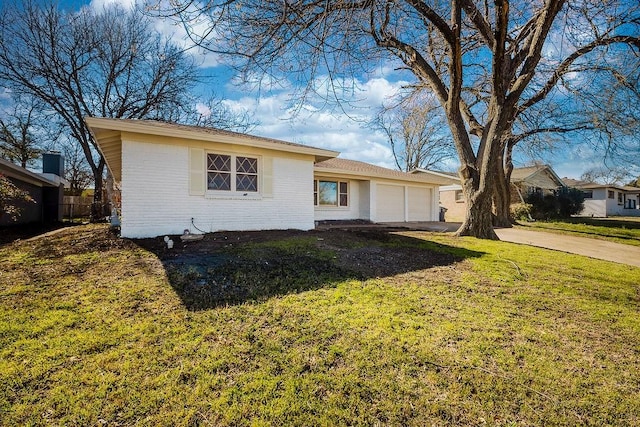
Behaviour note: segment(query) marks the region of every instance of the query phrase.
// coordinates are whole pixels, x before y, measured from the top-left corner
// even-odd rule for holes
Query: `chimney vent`
[[[56,175],[60,177],[64,177],[64,157],[60,153],[56,152],[43,153],[43,173],[48,173]]]

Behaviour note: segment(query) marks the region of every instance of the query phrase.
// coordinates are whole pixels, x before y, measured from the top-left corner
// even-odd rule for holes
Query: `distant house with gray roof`
[[[584,197],[584,208],[579,215],[582,216],[601,217],[618,216],[636,216],[640,217],[640,188],[627,186],[623,186],[612,184],[602,184],[565,178],[562,178],[568,186],[582,190]]]
[[[528,195],[536,193],[542,195],[553,194],[566,184],[558,176],[549,165],[535,165],[530,167],[514,168],[511,175],[511,199],[512,203],[516,203],[523,202]],[[456,183],[448,185],[441,186],[439,190],[440,200],[440,204],[447,210],[445,216],[446,221],[451,222],[458,222],[463,221],[466,209],[466,204],[458,178]]]

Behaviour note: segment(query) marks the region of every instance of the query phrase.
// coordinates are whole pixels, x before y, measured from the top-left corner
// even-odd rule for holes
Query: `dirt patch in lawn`
[[[18,263],[26,265],[41,264],[44,269],[14,269],[15,277],[28,275],[32,283],[41,283],[62,280],[71,275],[97,280],[106,273],[111,277],[129,277],[131,263],[144,264],[144,269],[166,277],[186,308],[193,310],[201,310],[226,305],[265,300],[272,297],[331,287],[348,280],[364,281],[373,278],[389,278],[407,273],[417,276],[441,275],[435,269],[455,265],[464,258],[480,256],[480,253],[444,245],[399,233],[393,229],[342,230],[338,229],[305,231],[295,230],[209,233],[200,241],[182,242],[178,236],[171,236],[176,246],[169,250],[162,237],[147,239],[121,239],[107,225],[90,224],[85,226],[70,227],[27,240],[10,243],[4,246],[13,257],[7,261],[7,267]],[[124,252],[128,253],[127,263],[115,262],[104,272],[104,258],[116,259]],[[155,254],[153,258],[144,255],[146,251]]]
[[[454,264],[464,258],[479,255],[470,251],[453,254],[430,242],[401,235],[382,229],[368,230],[332,230],[303,232],[294,230],[247,232],[208,233],[201,241],[182,243],[178,236],[173,236],[175,247],[169,250],[162,237],[134,240],[137,244],[157,255],[164,267],[171,284],[187,308],[194,310],[206,309],[222,305],[262,300],[275,296],[327,287],[344,280],[363,280],[379,277],[385,277]]]

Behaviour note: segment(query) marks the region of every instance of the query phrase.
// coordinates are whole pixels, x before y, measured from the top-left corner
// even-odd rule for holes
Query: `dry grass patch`
[[[535,248],[426,233],[377,233],[325,232],[233,233],[209,235],[205,241],[167,252],[154,240],[135,242],[114,238],[102,225],[69,229],[47,238],[0,247],[0,423],[7,425],[51,424],[62,425],[428,425],[632,425],[640,423],[640,331],[638,269]]]

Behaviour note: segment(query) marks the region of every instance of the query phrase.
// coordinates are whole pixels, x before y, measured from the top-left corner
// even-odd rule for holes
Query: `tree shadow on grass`
[[[609,218],[603,219],[599,218],[578,217],[565,220],[565,221],[576,224],[584,224],[608,228],[621,229],[640,229],[640,220],[638,221],[629,220],[613,218]]]
[[[56,222],[51,223],[36,223],[4,226],[0,226],[0,247],[4,246],[19,240],[24,240],[38,236],[58,229],[74,226],[79,224]]]
[[[365,231],[330,230],[305,232],[292,230],[278,231],[212,233],[200,241],[184,243],[174,236],[175,247],[168,251],[162,238],[134,240],[138,245],[156,254],[164,266],[169,281],[187,309],[195,311],[251,301],[260,301],[276,296],[329,287],[343,281],[352,279],[361,280],[389,276],[441,266],[454,264],[466,258],[482,256],[482,253],[442,245],[378,229]]]

